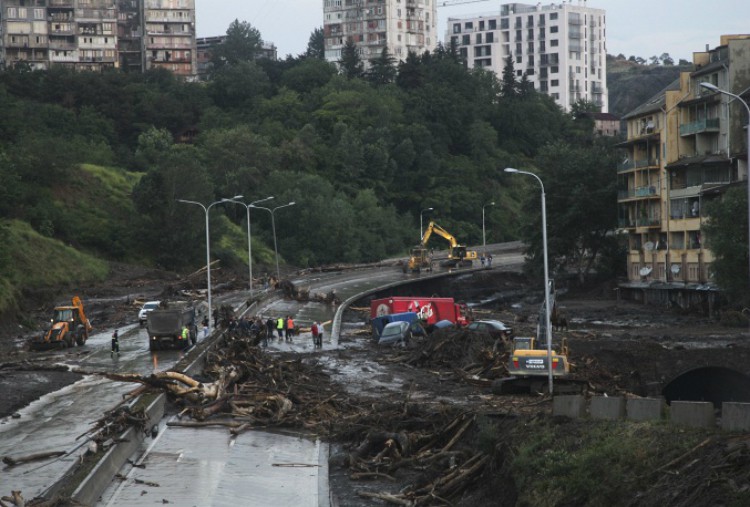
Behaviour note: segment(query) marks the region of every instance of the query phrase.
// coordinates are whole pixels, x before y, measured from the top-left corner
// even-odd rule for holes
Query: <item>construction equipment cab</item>
[[[92,327],[85,314],[81,299],[77,296],[73,297],[71,306],[59,306],[54,308],[53,316],[51,322],[50,328],[44,332],[42,336],[32,341],[30,346],[34,350],[41,350],[58,347],[62,348],[67,347],[71,347],[76,344],[80,346],[84,345],[87,340]]]
[[[426,247],[430,238],[433,233],[446,239],[450,244],[449,254],[447,259],[440,264],[448,267],[465,267],[473,265],[473,261],[477,259],[478,255],[476,251],[470,250],[464,245],[460,245],[454,236],[434,222],[430,222],[422,238],[422,246]]]

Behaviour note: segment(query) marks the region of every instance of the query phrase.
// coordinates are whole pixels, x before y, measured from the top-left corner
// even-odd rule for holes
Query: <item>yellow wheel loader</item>
[[[30,345],[32,350],[46,350],[54,348],[63,348],[84,345],[87,340],[92,327],[88,319],[85,314],[81,299],[77,296],[73,297],[71,306],[61,306],[55,307],[50,326],[41,336],[33,340]]]

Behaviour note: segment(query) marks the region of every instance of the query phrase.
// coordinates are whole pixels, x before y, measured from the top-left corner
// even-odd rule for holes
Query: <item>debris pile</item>
[[[449,369],[465,381],[476,385],[489,386],[491,381],[508,375],[507,365],[509,357],[507,350],[509,345],[501,339],[494,338],[487,334],[470,332],[466,330],[447,329],[436,331],[417,348],[409,353],[401,355],[396,359],[412,366]]]

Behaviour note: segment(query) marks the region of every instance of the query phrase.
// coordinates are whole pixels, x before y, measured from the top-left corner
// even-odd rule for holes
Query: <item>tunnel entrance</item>
[[[676,377],[665,386],[662,393],[669,405],[673,401],[711,401],[716,408],[720,408],[722,403],[726,401],[737,402],[750,402],[750,377],[735,370],[723,367],[709,366],[690,370]]]

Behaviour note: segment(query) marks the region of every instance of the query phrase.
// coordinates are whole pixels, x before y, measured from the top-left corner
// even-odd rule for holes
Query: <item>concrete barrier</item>
[[[583,418],[586,414],[586,401],[583,395],[568,395],[564,396],[554,396],[553,401],[553,416],[562,416],[577,419]]]
[[[672,401],[670,411],[670,421],[676,425],[697,428],[714,428],[716,424],[713,402]]]
[[[665,403],[663,399],[659,398],[636,398],[632,399],[628,399],[626,403],[626,416],[629,421],[657,421],[663,418],[665,410]]]
[[[120,436],[120,443],[113,445],[74,491],[71,498],[82,505],[94,505],[102,494],[125,463],[136,451],[145,439],[145,435],[142,429],[131,427]],[[159,394],[145,410],[147,417],[146,428],[150,428],[159,422],[163,416],[166,398],[166,394]]]
[[[618,420],[624,418],[625,414],[625,400],[621,397],[612,397],[596,396],[591,399],[589,412],[592,419],[607,420]]]
[[[724,402],[722,403],[721,419],[722,429],[726,431],[750,431],[750,403]]]

